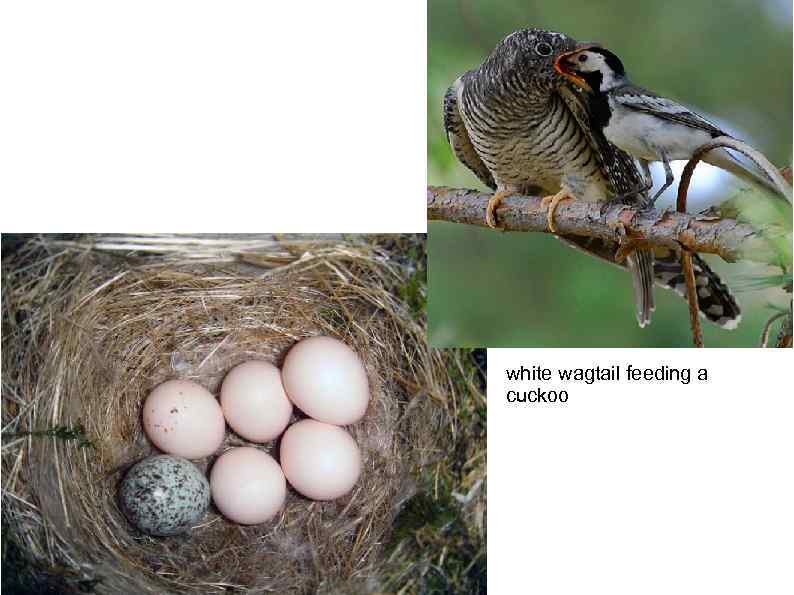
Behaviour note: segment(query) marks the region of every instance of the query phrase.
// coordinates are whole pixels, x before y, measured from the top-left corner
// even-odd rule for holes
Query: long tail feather
[[[650,321],[651,313],[655,308],[653,292],[654,280],[654,261],[653,252],[646,250],[639,250],[627,256],[627,265],[632,278],[635,306],[635,312],[639,326],[644,328]]]
[[[699,312],[704,318],[726,329],[735,329],[741,320],[741,310],[729,288],[723,283],[719,277],[698,254],[692,253]],[[671,250],[664,254],[657,250],[655,262],[656,280],[659,285],[673,290],[682,297],[686,298],[686,284],[679,255]]]
[[[703,161],[727,171],[733,174],[743,180],[777,194],[779,192],[775,186],[764,174],[754,171],[734,157],[726,150],[721,148],[711,151],[704,156]]]

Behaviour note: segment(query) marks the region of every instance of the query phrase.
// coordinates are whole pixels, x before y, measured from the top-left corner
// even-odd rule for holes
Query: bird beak
[[[581,77],[577,73],[574,59],[576,55],[582,51],[597,47],[601,47],[597,44],[591,43],[579,43],[574,50],[566,52],[558,56],[554,63],[554,70],[578,86],[590,92],[593,92],[592,87]]]

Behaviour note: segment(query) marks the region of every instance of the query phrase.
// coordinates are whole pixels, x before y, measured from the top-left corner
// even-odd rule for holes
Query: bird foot
[[[575,200],[576,198],[569,189],[563,188],[556,194],[547,196],[542,198],[541,206],[548,207],[547,218],[547,224],[549,229],[552,233],[556,233],[557,229],[554,220],[554,214],[559,203],[566,199]]]
[[[643,208],[652,208],[658,195],[652,199],[647,196],[647,193],[652,189],[652,184],[642,184],[634,189],[627,192],[618,194],[610,198],[610,199],[604,203],[608,206],[616,204],[629,204],[631,203],[640,205]]]
[[[496,222],[495,212],[505,198],[512,194],[512,192],[501,190],[499,190],[492,195],[488,202],[486,210],[486,222],[488,226],[494,229],[501,229]]]

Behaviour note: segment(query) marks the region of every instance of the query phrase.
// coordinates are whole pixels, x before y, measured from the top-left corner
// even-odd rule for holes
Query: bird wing
[[[497,189],[492,175],[477,153],[471,141],[461,115],[458,105],[459,94],[464,84],[461,76],[449,88],[444,96],[443,107],[443,119],[448,141],[458,159],[467,167],[487,186],[493,190]]]
[[[706,131],[714,137],[727,134],[714,124],[683,105],[669,99],[659,96],[652,92],[642,88],[631,85],[626,86],[613,92],[613,99],[626,108],[645,113],[690,127]]]
[[[589,104],[580,90],[564,85],[560,89],[560,93],[594,150],[600,162],[601,168],[614,194],[623,195],[634,194],[636,201],[644,201],[647,197],[647,190],[644,194],[637,194],[638,188],[644,188],[645,184],[636,166],[635,160],[612,144],[606,139],[601,128],[592,124]],[[650,320],[650,315],[654,308],[653,286],[654,254],[647,250],[637,250],[626,259],[626,265],[632,277],[636,314],[639,325],[643,328]],[[572,245],[578,245],[574,238],[563,240]],[[607,257],[612,261],[616,260],[614,251]],[[594,250],[594,254],[603,257],[605,255]],[[581,249],[587,251],[588,247],[578,244]]]
[[[568,85],[562,85],[559,90],[560,94],[585,135],[597,158],[613,194],[629,194],[644,186],[644,182],[640,175],[633,158],[608,141],[600,128],[591,124],[591,118],[588,103],[580,90],[572,88]]]

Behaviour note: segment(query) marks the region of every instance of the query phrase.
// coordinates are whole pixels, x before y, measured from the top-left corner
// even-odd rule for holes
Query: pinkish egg
[[[219,511],[228,519],[241,524],[257,524],[265,522],[275,516],[282,509],[286,495],[286,483],[283,472],[277,462],[267,453],[252,447],[240,447],[226,451],[213,465],[210,476],[210,487],[213,500]]]
[[[265,442],[277,438],[285,429],[291,418],[293,407],[284,390],[280,371],[273,365],[264,361],[248,361],[237,366],[228,373],[222,384],[220,400],[223,412],[230,427],[242,437],[253,442]]]
[[[325,336],[304,339],[291,348],[286,357],[282,372],[284,387],[291,401],[308,416],[322,422],[337,425],[347,425],[357,422],[365,415],[370,396],[367,375],[360,359],[356,352],[339,340]]]
[[[290,484],[303,495],[314,500],[330,500],[335,499],[349,492],[358,480],[361,470],[361,455],[356,443],[349,433],[341,427],[307,419],[296,423],[289,427],[281,439],[280,452],[280,460],[283,471]]]
[[[200,459],[213,453],[220,447],[225,435],[225,422],[221,408],[214,396],[203,387],[193,382],[182,380],[170,380],[159,385],[151,392],[144,403],[143,416],[143,425],[145,433],[158,449],[166,453],[190,459]]]

